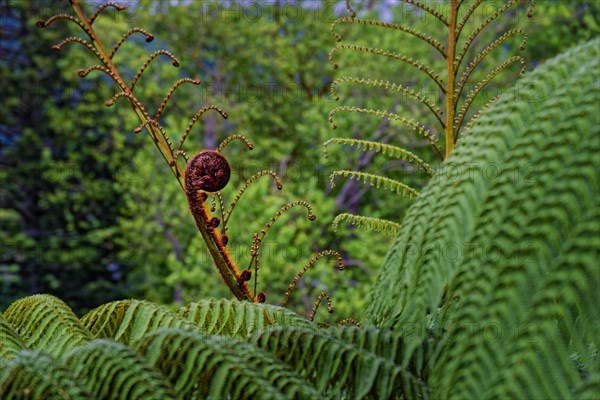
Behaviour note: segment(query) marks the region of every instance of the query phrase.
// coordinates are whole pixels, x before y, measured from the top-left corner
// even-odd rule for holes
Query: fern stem
[[[456,73],[454,61],[456,46],[456,36],[457,6],[457,0],[451,0],[451,11],[448,41],[448,49],[446,58],[447,66],[447,77],[448,75],[446,90],[446,113],[445,136],[445,141],[446,145],[445,152],[445,158],[448,158],[452,152],[454,147],[454,131],[455,97],[455,85]]]
[[[70,0],[74,12],[85,27],[84,31],[89,35],[93,45],[100,56],[100,61],[104,63],[108,69],[112,71],[117,85],[123,92],[131,94],[128,86],[120,75],[104,46],[91,26],[91,23],[85,15],[80,5],[77,0]],[[148,127],[148,131],[151,137],[164,159],[168,163],[170,159],[169,155],[169,147],[157,130],[153,129],[153,125],[148,123],[145,115],[148,115],[143,108],[140,103],[135,103],[130,101],[134,111],[142,122]],[[183,174],[183,170],[179,165],[178,171],[172,170],[179,182],[183,189],[183,184],[182,180]]]
[[[173,151],[167,140],[158,128],[158,124],[154,124],[149,120],[147,111],[139,101],[134,101],[135,97],[132,92],[119,73],[110,56],[92,27],[92,21],[86,17],[80,5],[77,0],[70,0],[71,5],[74,12],[85,28],[83,29],[88,35],[99,56],[100,61],[113,73],[115,82],[120,89],[125,92],[134,111],[148,132],[159,152],[169,166],[180,185],[184,190],[184,172],[182,166],[176,161],[177,155]],[[206,222],[210,214],[202,202],[198,207],[198,212],[202,218],[195,218],[197,226],[221,276],[236,273],[237,267],[228,255],[226,246],[224,246],[216,229],[209,229]],[[227,282],[228,289],[235,297],[241,300],[256,301],[253,293],[248,290],[241,290],[237,282]]]

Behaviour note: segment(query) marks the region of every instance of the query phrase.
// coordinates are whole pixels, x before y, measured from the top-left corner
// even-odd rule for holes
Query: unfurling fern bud
[[[265,303],[266,301],[266,293],[264,292],[260,292],[257,296],[256,301],[259,303]]]
[[[231,169],[229,164],[225,157],[216,151],[206,150],[197,154],[188,162],[185,173],[185,186],[187,191],[195,191],[200,190],[208,192],[216,192],[224,188],[229,181],[231,173]]]
[[[240,281],[245,282],[249,281],[251,278],[252,274],[251,270],[243,270],[240,274],[239,279]]]

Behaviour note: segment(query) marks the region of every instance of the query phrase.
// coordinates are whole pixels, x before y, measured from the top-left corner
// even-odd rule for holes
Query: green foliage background
[[[148,138],[131,133],[138,124],[128,107],[104,108],[103,103],[115,91],[106,78],[92,74],[83,80],[76,75],[77,69],[90,65],[91,57],[81,48],[69,46],[58,56],[49,47],[75,31],[63,22],[43,31],[35,28],[35,20],[68,11],[68,3],[11,1],[1,3],[3,16],[0,72],[2,76],[0,226],[0,309],[28,293],[56,293],[79,314],[108,301],[135,296],[175,307],[209,297],[228,297],[196,231],[183,194]],[[336,103],[329,95],[328,85],[337,75],[326,58],[335,41],[328,30],[335,15],[332,2],[314,10],[306,9],[294,16],[268,11],[257,19],[220,9],[216,16],[209,16],[199,0],[180,4],[142,1],[125,14],[108,13],[98,23],[107,43],[115,41],[131,26],[141,26],[158,37],[148,46],[142,40],[125,45],[116,61],[131,77],[150,51],[166,47],[181,59],[181,68],[175,69],[167,62],[153,64],[138,86],[144,102],[157,105],[172,83],[181,77],[200,77],[203,86],[183,86],[165,112],[165,126],[177,137],[197,108],[211,102],[226,110],[231,117],[224,122],[216,114],[206,116],[193,132],[190,149],[212,148],[230,133],[243,133],[256,144],[251,153],[236,144],[225,151],[234,168],[234,176],[224,195],[232,196],[243,179],[260,170],[272,168],[282,176],[285,188],[280,192],[265,180],[250,189],[237,208],[230,225],[231,248],[242,266],[249,261],[250,239],[282,204],[299,198],[314,204],[318,221],[310,223],[301,212],[292,212],[268,233],[258,286],[267,292],[267,302],[279,303],[290,280],[315,251],[331,247],[341,251],[350,267],[338,273],[332,263],[323,262],[306,275],[290,306],[301,313],[309,310],[316,295],[326,287],[334,296],[336,311],[329,321],[360,315],[391,240],[379,235],[343,227],[336,233],[328,226],[338,212],[349,211],[399,221],[408,205],[395,196],[358,189],[348,195],[343,184],[330,191],[326,178],[335,167],[357,165],[362,161],[353,152],[333,154],[330,160],[323,159],[320,144],[334,135],[326,117]],[[529,35],[525,56],[533,66],[600,33],[597,2],[592,1],[539,1],[534,21],[526,23],[518,12],[502,22],[508,26],[524,23]],[[392,142],[406,145],[431,162],[434,156],[415,138],[400,136],[400,128],[352,115],[341,122],[334,136],[370,138],[375,134],[392,136]],[[358,74],[379,74],[378,79],[412,82],[414,78],[396,65],[371,58],[347,54],[338,60],[346,76],[350,67]],[[364,29],[350,34],[374,47],[408,50],[436,65],[435,55],[394,33]],[[394,96],[347,88],[344,98],[376,108],[396,107],[412,115],[422,112]],[[415,187],[423,187],[425,180],[404,170],[402,165],[374,158],[366,167],[412,180]],[[435,26],[399,7],[390,7],[393,18],[434,34]],[[497,95],[515,77],[507,73],[484,97]],[[501,52],[493,54],[490,63],[503,57]],[[364,13],[377,13],[364,7]]]

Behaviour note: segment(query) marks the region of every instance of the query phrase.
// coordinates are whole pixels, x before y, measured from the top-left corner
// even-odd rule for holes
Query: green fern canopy
[[[426,386],[418,371],[408,371],[402,356],[403,341],[394,332],[373,327],[361,328],[350,326],[328,329],[321,328],[299,315],[280,307],[233,300],[208,300],[190,304],[176,312],[146,301],[128,300],[104,304],[78,319],[69,307],[57,298],[47,295],[35,295],[15,301],[0,317],[0,399],[224,399],[305,399],[350,397],[355,398],[389,398],[400,392],[414,398],[427,394]],[[413,356],[423,365],[423,352],[415,351]]]
[[[313,399],[438,399],[442,398],[597,399],[600,391],[600,306],[600,189],[600,98],[600,40],[595,40],[555,59],[528,75],[481,115],[412,206],[389,253],[365,314],[367,328],[348,326],[323,328],[282,307],[232,300],[204,300],[174,311],[146,301],[126,300],[103,304],[79,319],[63,301],[45,294],[19,299],[0,314],[0,399]]]
[[[596,398],[600,395],[598,350],[600,346],[600,201],[599,190],[600,158],[600,40],[596,39],[542,65],[507,91],[468,128],[451,157],[441,167],[410,209],[373,290],[366,316],[374,324],[400,332],[411,349],[428,344],[429,385],[432,398]]]

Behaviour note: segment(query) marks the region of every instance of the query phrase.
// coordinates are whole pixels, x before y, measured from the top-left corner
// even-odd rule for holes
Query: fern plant
[[[366,399],[513,398],[544,399],[597,399],[600,392],[600,309],[598,264],[600,251],[600,158],[600,116],[597,111],[600,89],[600,37],[550,61],[523,79],[535,92],[502,96],[467,130],[448,163],[466,172],[453,181],[433,180],[409,210],[401,232],[388,255],[366,311],[364,328],[348,325],[324,328],[282,307],[237,300],[208,300],[192,303],[176,311],[146,301],[128,300],[104,304],[79,319],[61,300],[45,294],[19,299],[0,315],[0,396],[4,399],[88,399],[192,399],[199,398],[282,399],[347,398]],[[484,173],[487,162],[511,166],[493,180]],[[470,252],[449,253],[457,245]]]
[[[473,117],[470,109],[476,99],[497,76],[515,64],[520,66],[520,77],[525,72],[525,59],[519,55],[513,55],[494,68],[481,80],[476,81],[474,72],[481,68],[489,55],[515,37],[521,37],[520,50],[524,50],[527,38],[524,30],[519,28],[509,29],[482,49],[475,51],[476,41],[484,30],[500,18],[510,9],[519,5],[519,0],[510,0],[488,4],[480,0],[470,2],[459,0],[452,0],[443,7],[438,7],[441,3],[410,0],[403,1],[398,5],[411,7],[445,29],[446,43],[407,25],[358,18],[350,0],[345,0],[350,16],[337,19],[331,26],[332,33],[338,42],[342,42],[343,36],[338,31],[339,27],[345,25],[372,27],[374,29],[396,31],[403,46],[411,41],[420,42],[442,59],[446,68],[442,72],[420,60],[400,52],[349,43],[335,45],[328,57],[336,70],[339,66],[335,56],[342,52],[350,52],[383,58],[408,66],[424,79],[441,94],[438,99],[406,85],[379,79],[345,76],[335,79],[331,86],[331,94],[337,101],[339,87],[348,84],[358,87],[377,88],[383,89],[420,106],[432,116],[433,124],[423,122],[412,115],[404,115],[391,111],[350,106],[338,106],[329,113],[329,120],[334,130],[338,127],[333,118],[340,113],[358,113],[394,121],[426,140],[436,155],[443,161],[451,155],[456,143],[465,127]],[[354,147],[363,152],[371,151],[402,160],[425,172],[428,178],[433,177],[433,168],[410,150],[380,141],[370,141],[357,138],[334,138],[325,142],[325,157],[328,157],[327,147],[332,144]],[[333,172],[330,176],[331,186],[335,187],[335,179],[339,176],[360,181],[378,189],[389,189],[404,197],[415,198],[419,193],[407,184],[380,174],[361,171],[342,170]],[[382,232],[389,235],[396,235],[400,228],[396,222],[345,213],[334,219],[333,226],[336,230],[340,222],[346,222],[362,228]],[[469,23],[477,12],[484,9],[488,16],[468,33]],[[530,0],[527,16],[532,18],[535,1]],[[437,141],[443,135],[443,148]],[[493,97],[488,104],[497,100]]]
[[[152,115],[148,109],[136,96],[135,89],[151,63],[160,57],[167,57],[175,67],[179,67],[179,60],[167,50],[161,49],[150,54],[131,80],[127,83],[113,59],[123,44],[133,35],[143,35],[146,42],[152,42],[155,36],[139,27],[130,28],[111,48],[103,42],[94,27],[94,23],[104,11],[112,7],[118,11],[126,10],[126,6],[113,2],[108,2],[98,6],[91,16],[87,16],[78,0],[69,0],[75,15],[59,14],[45,20],[40,20],[35,24],[43,29],[58,21],[65,20],[74,23],[89,37],[89,41],[75,36],[69,37],[52,47],[58,51],[68,44],[76,43],[86,47],[101,63],[78,71],[78,75],[83,78],[95,70],[109,76],[116,85],[117,93],[105,102],[106,106],[113,106],[120,100],[127,101],[140,120],[140,125],[134,129],[135,134],[146,130],[174,176],[185,192],[192,216],[223,281],[231,293],[238,299],[262,303],[266,301],[266,293],[258,290],[258,277],[261,246],[268,231],[283,214],[293,208],[305,208],[308,220],[314,221],[316,217],[310,204],[302,200],[293,201],[282,206],[260,231],[255,233],[249,246],[250,262],[246,268],[240,267],[228,248],[229,238],[227,234],[228,225],[238,202],[249,187],[261,177],[272,178],[277,188],[282,190],[282,182],[273,170],[259,171],[246,180],[229,204],[220,192],[228,184],[231,174],[231,167],[228,160],[222,153],[227,146],[234,141],[241,141],[250,151],[255,147],[244,135],[234,134],[225,139],[216,149],[202,150],[190,158],[184,146],[195,124],[199,122],[205,113],[215,112],[225,119],[229,117],[225,111],[213,104],[203,106],[195,112],[185,130],[175,143],[161,124],[161,119],[166,108],[178,88],[185,84],[201,85],[201,81],[197,79],[183,78],[175,82],[168,91]],[[345,269],[340,255],[334,249],[318,253],[316,260],[309,260],[298,277],[290,284],[286,298],[292,292],[300,276],[324,254],[336,256],[338,269]],[[320,300],[329,294],[322,293],[315,304],[315,309],[320,304]]]

